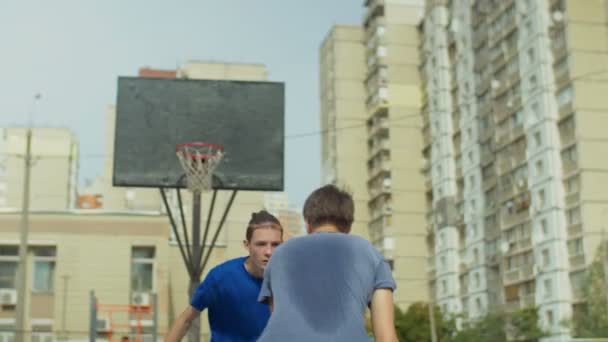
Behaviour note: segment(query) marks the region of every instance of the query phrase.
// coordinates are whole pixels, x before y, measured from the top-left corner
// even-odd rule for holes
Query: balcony
[[[583,229],[582,224],[576,224],[574,225],[570,225],[567,227],[568,237],[577,237],[583,234]]]
[[[521,212],[517,213],[515,213],[506,217],[503,217],[502,220],[503,227],[510,227],[519,224],[523,223],[529,219],[529,214],[528,210],[522,210]]]
[[[381,119],[381,120],[368,129],[368,134],[370,137],[374,137],[380,133],[385,133],[388,131],[389,127],[388,119]]]
[[[580,254],[578,255],[572,256],[569,258],[570,266],[571,270],[573,268],[581,268],[585,266],[585,261],[584,254]]]
[[[527,265],[522,265],[520,269],[521,277],[523,279],[531,279],[535,277],[534,270],[534,265],[532,264],[525,264]]]
[[[563,146],[567,146],[572,144],[576,141],[576,137],[574,132],[563,132],[565,133],[560,132],[560,138],[562,147]]]
[[[379,164],[381,165],[375,165],[369,168],[370,180],[370,182],[375,179],[381,174],[390,173],[390,162],[386,161],[384,161]]]
[[[563,170],[563,174],[564,176],[565,177],[571,174],[577,170],[578,166],[576,162],[562,159]]]
[[[364,27],[368,28],[371,24],[372,20],[377,17],[380,17],[384,15],[384,0],[370,0],[365,2],[368,9],[364,16]]]
[[[571,101],[559,107],[559,120],[560,120],[570,115],[570,114],[574,112],[574,109]]]
[[[522,308],[533,307],[535,307],[536,303],[535,302],[535,294],[533,293],[529,294],[527,294],[521,297],[521,304]]]
[[[556,87],[557,89],[561,88],[565,85],[570,82],[570,76],[568,70],[563,70],[559,71],[555,70],[555,81]]]
[[[567,208],[577,206],[579,203],[580,196],[579,192],[574,192],[576,193],[572,193],[565,196],[565,205]]]
[[[520,276],[520,270],[518,269],[512,269],[514,270],[505,271],[504,276],[504,283],[508,283],[509,284],[514,283],[519,281],[521,277]]]

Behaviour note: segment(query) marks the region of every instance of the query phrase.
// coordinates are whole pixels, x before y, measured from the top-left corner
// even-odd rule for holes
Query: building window
[[[0,248],[0,288],[5,289],[16,289],[16,275],[18,263],[18,246],[1,245]]]
[[[15,328],[16,328],[14,324],[8,324],[4,323],[0,325],[0,342],[13,342],[15,339]]]
[[[579,207],[575,207],[577,208],[573,208],[567,211],[567,216],[569,226],[570,225],[572,225],[580,223],[580,211]]]
[[[529,48],[527,52],[528,60],[528,61],[530,64],[534,63],[535,59],[535,53],[533,48]]]
[[[155,247],[132,247],[131,291],[136,292],[151,292],[153,289],[153,282],[155,251]]]
[[[541,135],[540,131],[538,131],[534,133],[534,140],[537,148],[539,148],[541,145],[542,144]]]
[[[536,102],[532,104],[531,107],[532,112],[535,118],[538,120],[542,118],[542,113],[540,109],[540,105]]]
[[[564,181],[564,185],[566,190],[566,193],[569,194],[575,193],[579,191],[579,178],[578,176],[574,176],[569,178]]]
[[[446,269],[446,260],[445,256],[441,256],[440,259],[441,269],[442,271]]]
[[[553,311],[551,310],[547,310],[546,313],[547,324],[550,326],[553,326],[554,324],[554,318]]]
[[[552,284],[551,279],[545,279],[543,283],[544,283],[544,294],[545,298],[549,298],[552,297]]]
[[[538,177],[542,176],[543,170],[543,164],[542,160],[538,160],[536,163],[536,172]]]
[[[541,209],[545,207],[545,206],[546,197],[544,189],[542,189],[538,191],[538,208],[536,209]]]
[[[572,162],[572,163],[576,162],[578,158],[577,153],[576,146],[572,146],[562,151],[562,160],[566,162]]]
[[[474,275],[474,282],[475,288],[479,288],[480,286],[480,277],[479,273],[476,272]]]
[[[572,240],[568,242],[568,252],[570,256],[575,256],[582,255],[583,253],[583,241],[580,237],[579,239]]]
[[[46,324],[32,324],[32,329],[31,342],[53,342],[54,340],[53,335],[52,328],[50,325]]]
[[[541,219],[540,223],[540,227],[542,232],[544,236],[547,236],[548,234],[548,227],[547,220],[545,219]]]
[[[33,271],[33,291],[42,292],[52,292],[54,288],[56,248],[54,247],[32,247],[34,268]]]
[[[543,266],[547,267],[548,266],[551,264],[550,256],[550,252],[548,248],[542,250],[542,254]]]
[[[572,100],[572,88],[570,87],[566,87],[558,93],[557,98],[557,102],[559,107],[560,107],[571,102]]]
[[[447,293],[447,284],[446,280],[442,280],[441,285],[441,290],[443,294]]]

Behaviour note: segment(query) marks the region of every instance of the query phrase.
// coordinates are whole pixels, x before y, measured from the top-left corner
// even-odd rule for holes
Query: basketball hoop
[[[185,172],[187,182],[187,186],[190,191],[194,193],[199,193],[210,190],[212,186],[212,175],[222,158],[224,150],[222,146],[216,144],[204,142],[189,142],[176,145],[176,154]]]

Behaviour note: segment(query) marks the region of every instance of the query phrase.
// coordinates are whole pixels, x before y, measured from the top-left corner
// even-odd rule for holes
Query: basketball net
[[[176,154],[185,173],[187,182],[187,186],[190,191],[194,193],[200,193],[211,190],[212,186],[212,176],[214,171],[219,164],[223,156],[223,152],[220,146],[209,144],[184,144],[178,146]]]

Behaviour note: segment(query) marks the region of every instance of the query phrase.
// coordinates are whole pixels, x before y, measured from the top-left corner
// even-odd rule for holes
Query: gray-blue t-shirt
[[[307,236],[290,239],[276,249],[265,271],[259,300],[264,301],[273,297],[274,310],[264,331],[258,340],[264,342],[304,342],[370,341],[365,329],[364,312],[375,289],[386,288],[394,290],[396,286],[389,267],[383,257],[368,241],[356,236],[340,233],[319,232]]]

